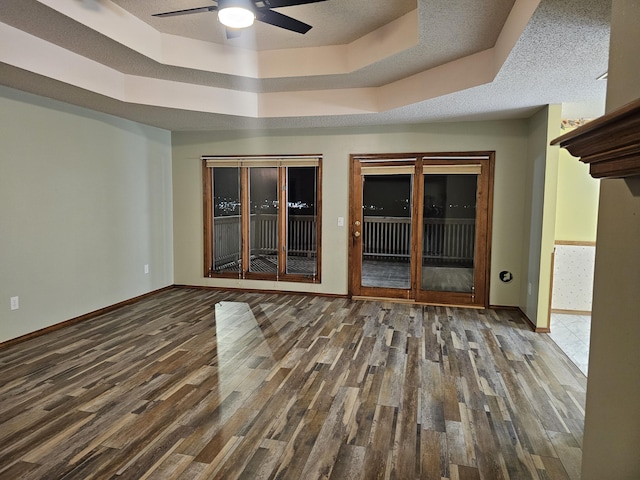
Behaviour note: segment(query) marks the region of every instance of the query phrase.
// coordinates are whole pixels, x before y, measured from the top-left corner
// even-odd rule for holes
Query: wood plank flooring
[[[293,295],[279,295],[172,288],[103,315],[0,350],[0,479],[317,479],[363,480],[380,479],[541,479],[578,479],[580,466],[586,378],[545,334],[531,333],[516,312],[462,309]]]

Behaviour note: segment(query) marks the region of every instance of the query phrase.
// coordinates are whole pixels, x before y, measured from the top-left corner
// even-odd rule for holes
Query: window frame
[[[321,274],[322,190],[321,186],[322,174],[322,155],[262,155],[258,156],[202,156],[203,204],[204,278],[215,278],[248,279],[307,283],[321,283]],[[316,168],[315,240],[316,271],[314,275],[295,273],[287,273],[288,244],[288,187],[287,168],[311,166]],[[249,171],[250,167],[277,167],[278,187],[278,202],[279,206],[277,215],[278,267],[276,273],[250,272],[250,234]],[[237,164],[240,180],[241,264],[238,272],[217,272],[214,268],[214,224],[213,169],[217,167],[232,166],[233,162]]]

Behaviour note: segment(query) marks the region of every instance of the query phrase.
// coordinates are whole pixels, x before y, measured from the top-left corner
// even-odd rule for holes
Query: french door
[[[408,157],[404,156],[352,155],[350,231],[350,291],[353,296],[383,298],[399,298],[427,303],[484,307],[488,305],[488,282],[493,156],[492,152],[465,154],[425,154]]]

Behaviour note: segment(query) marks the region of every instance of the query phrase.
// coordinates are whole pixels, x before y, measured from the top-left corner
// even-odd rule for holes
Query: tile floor
[[[551,331],[550,336],[555,342],[581,370],[586,376],[588,373],[589,340],[590,338],[591,316],[552,313],[551,318]]]

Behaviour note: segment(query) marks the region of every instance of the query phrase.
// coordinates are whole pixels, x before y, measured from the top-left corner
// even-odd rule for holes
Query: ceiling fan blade
[[[263,0],[263,3],[269,8],[277,8],[298,5],[308,4],[321,2],[327,0]]]
[[[165,17],[183,15],[191,14],[196,13],[202,13],[206,12],[215,11],[218,9],[217,6],[209,6],[205,7],[201,7],[188,9],[161,13],[151,15],[157,17]]]
[[[257,20],[272,25],[286,29],[298,33],[304,34],[310,30],[312,26],[288,16],[268,9],[261,9],[257,11],[256,16]]]

